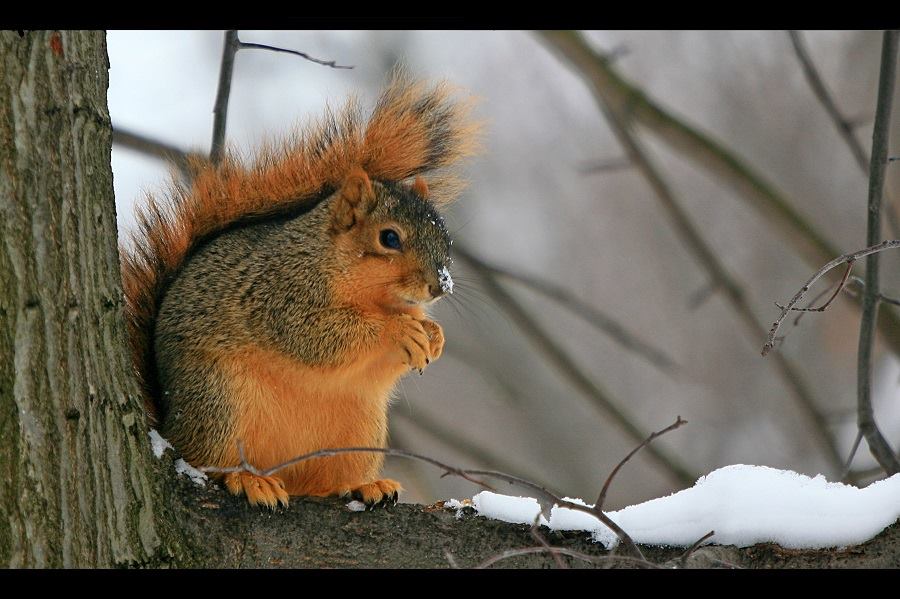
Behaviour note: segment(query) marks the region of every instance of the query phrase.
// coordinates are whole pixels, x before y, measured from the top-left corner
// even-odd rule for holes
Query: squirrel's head
[[[427,184],[420,177],[410,186],[395,182],[372,181],[362,169],[355,169],[346,179],[340,190],[331,197],[332,229],[345,271],[341,275],[344,290],[355,302],[372,303],[389,310],[408,311],[425,306],[453,291],[453,282],[449,272],[451,240],[443,219],[429,200]]]

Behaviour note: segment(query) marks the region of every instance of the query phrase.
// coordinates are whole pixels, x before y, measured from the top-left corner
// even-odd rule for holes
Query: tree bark
[[[154,478],[140,402],[127,359],[110,159],[111,127],[107,106],[108,66],[104,32],[22,32],[0,32],[0,262],[0,462],[0,563],[12,566],[61,567],[139,563],[147,561],[162,544],[157,511],[158,483]]]

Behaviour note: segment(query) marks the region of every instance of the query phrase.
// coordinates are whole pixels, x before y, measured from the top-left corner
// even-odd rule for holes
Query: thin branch
[[[855,261],[863,257],[883,251],[900,247],[900,240],[887,240],[870,247],[850,253],[839,256],[826,264],[807,280],[803,286],[786,305],[781,306],[782,312],[773,324],[768,334],[767,340],[761,352],[763,356],[767,356],[775,344],[775,337],[782,323],[787,315],[809,290],[812,285],[820,278],[839,265]]]
[[[262,471],[256,469],[245,460],[242,442],[238,440],[238,448],[241,464],[235,467],[203,467],[199,469],[204,472],[223,473],[249,471],[261,476],[269,476],[285,468],[307,460],[349,453],[378,453],[422,461],[436,466],[445,471],[442,476],[453,475],[458,476],[484,488],[495,491],[495,489],[475,476],[490,477],[528,489],[537,494],[539,503],[543,503],[586,513],[592,515],[614,532],[620,541],[639,559],[644,560],[643,554],[628,534],[602,511],[602,505],[588,506],[565,500],[542,486],[522,478],[496,471],[488,470],[464,469],[449,465],[429,457],[410,452],[386,448],[362,447],[323,449],[293,458]],[[616,470],[641,448],[648,447],[653,439],[686,423],[679,416],[674,424],[661,431],[654,433],[621,461]],[[603,496],[612,478],[612,473],[604,485]]]
[[[678,365],[662,351],[640,340],[617,321],[593,306],[584,302],[562,287],[541,278],[510,270],[487,262],[469,252],[466,259],[476,262],[482,269],[503,278],[510,279],[551,299],[603,332],[625,349],[639,356],[662,370],[673,372],[679,369]]]
[[[806,306],[806,308],[811,308],[819,301],[830,291],[835,288],[847,290],[845,283],[849,281],[839,281],[839,282],[827,287],[818,293],[810,300]],[[798,326],[800,321],[804,315],[804,310],[798,310],[798,314],[792,323],[794,327]],[[851,280],[854,277],[850,277]]]
[[[170,163],[176,166],[184,177],[190,178],[189,159],[191,154],[173,145],[166,143],[118,126],[114,126],[112,138],[113,143],[129,149]]]
[[[857,435],[855,439],[846,462],[844,470],[840,479],[842,481],[846,481],[850,477],[851,471],[851,465],[863,438],[863,434],[862,430],[858,430]]]
[[[471,457],[475,462],[496,467],[503,471],[520,471],[519,467],[512,464],[501,455],[491,451],[480,445],[462,437],[454,430],[442,425],[419,410],[413,416],[395,408],[391,413],[391,420],[399,419],[405,421],[439,442]],[[544,484],[534,472],[524,472],[529,479]]]
[[[876,294],[876,299],[880,302],[887,303],[893,305],[900,306],[900,300],[895,299],[884,295],[880,293]],[[862,278],[851,276],[849,282],[852,285],[857,285],[861,290],[865,288],[865,283]],[[851,292],[848,286],[847,290],[852,293],[856,293],[852,291]]]
[[[591,400],[593,405],[599,408],[605,417],[610,418],[632,439],[637,443],[643,442],[644,436],[641,430],[626,413],[615,405],[607,392],[589,378],[576,364],[570,355],[547,333],[533,316],[498,282],[494,273],[460,244],[455,244],[455,254],[472,267],[481,277],[486,290],[494,300],[513,320],[538,351],[544,354],[550,364],[554,367],[575,387]],[[691,485],[697,477],[675,459],[653,446],[649,446],[646,451],[656,462],[683,484]]]
[[[610,473],[603,486],[595,504],[595,509],[602,510],[608,490],[614,477],[623,466],[627,462],[640,450],[650,444],[653,440],[688,423],[682,419],[679,414],[674,423],[659,431],[651,433],[641,444],[636,447],[621,460]]]
[[[610,127],[627,154],[653,190],[656,197],[667,214],[676,233],[697,262],[706,270],[709,280],[721,290],[743,324],[747,336],[754,345],[766,335],[747,301],[743,289],[731,275],[696,225],[660,171],[629,127],[627,116],[631,106],[612,104],[595,84],[592,89],[599,108],[603,112]],[[824,419],[813,395],[800,373],[786,357],[780,354],[775,365],[783,381],[791,392],[795,401],[805,414],[828,461],[835,472],[839,471],[843,463],[841,454],[828,430]]]
[[[870,162],[865,150],[854,134],[855,124],[850,120],[843,116],[808,53],[800,32],[791,30],[788,33],[796,55],[800,63],[807,81],[818,99],[823,106],[853,155],[861,171],[868,176],[870,169]],[[898,206],[888,197],[888,208],[887,213],[890,226],[895,236],[900,236],[900,221],[896,212]]]
[[[541,513],[538,512],[530,529],[530,534],[539,544],[547,549],[551,554],[559,569],[567,569],[567,566],[560,556],[559,548],[552,547],[546,539],[540,532],[539,529]]]
[[[210,158],[212,162],[217,164],[221,159],[224,149],[228,106],[230,95],[235,56],[240,46],[237,30],[226,30],[224,36],[223,51],[217,93],[214,108],[213,136],[211,145]]]
[[[617,562],[633,564],[643,568],[656,569],[660,567],[645,559],[626,556],[594,556],[566,548],[556,547],[549,547],[541,546],[507,550],[497,555],[491,557],[474,567],[478,569],[485,569],[501,561],[520,556],[544,553],[559,554],[595,564],[613,563]]]
[[[641,89],[623,77],[609,58],[594,50],[581,33],[564,31],[548,31],[536,33],[550,47],[561,55],[609,105],[632,121],[644,126],[664,144],[699,168],[727,185],[743,200],[760,213],[767,222],[814,268],[839,254],[840,250],[794,208],[794,203],[741,157],[706,132],[670,112]],[[896,353],[900,354],[900,316],[892,310],[883,310],[878,322],[885,339]]]
[[[815,95],[826,111],[846,143],[860,168],[866,173],[869,169],[869,159],[862,145],[855,136],[852,123],[842,115],[808,53],[801,35],[798,31],[790,30],[788,34],[795,53],[800,63],[806,79]]]
[[[715,532],[713,529],[699,539],[680,556],[679,561],[681,568],[686,568],[688,560],[690,557],[705,541],[714,536]]]
[[[327,61],[315,58],[303,52],[257,43],[238,41],[238,49],[258,49],[291,54],[301,57],[309,61],[336,69],[353,69],[354,65],[347,66],[337,65],[335,60]]]
[[[847,260],[847,267],[842,277],[833,293],[823,305],[818,307],[813,307],[809,306],[800,308],[794,307],[789,309],[791,311],[802,312],[822,312],[826,311],[833,301],[843,289],[847,281],[853,266],[854,262],[853,260]],[[785,308],[775,301],[776,306],[782,309]]]
[[[874,343],[875,320],[879,304],[877,297],[879,290],[879,256],[873,252],[866,259],[865,284],[862,300],[863,307],[859,339],[857,388],[858,396],[858,425],[865,437],[871,453],[889,476],[900,472],[900,462],[876,425],[871,399],[871,356]],[[880,217],[888,150],[892,102],[895,83],[900,31],[884,31],[876,112],[873,134],[872,156],[869,180],[867,232],[867,244],[874,245],[881,237]]]

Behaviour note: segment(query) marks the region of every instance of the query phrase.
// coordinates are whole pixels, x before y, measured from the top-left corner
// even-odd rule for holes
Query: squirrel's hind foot
[[[371,508],[377,505],[386,505],[389,503],[396,504],[402,487],[400,483],[391,479],[383,479],[362,485],[350,490],[350,496],[354,499],[361,501]]]
[[[286,507],[289,503],[289,496],[285,489],[285,484],[283,480],[274,476],[259,476],[246,471],[227,473],[224,479],[225,485],[232,494],[237,495],[244,493],[250,505],[264,505],[273,509],[279,504]]]

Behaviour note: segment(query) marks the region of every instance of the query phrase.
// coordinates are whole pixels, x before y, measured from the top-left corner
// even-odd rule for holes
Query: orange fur
[[[271,143],[260,150],[252,163],[244,164],[235,153],[229,152],[218,166],[195,159],[190,167],[195,175],[190,187],[174,182],[165,200],[149,197],[137,213],[138,230],[130,247],[121,248],[122,268],[130,344],[135,370],[144,391],[149,419],[156,419],[155,397],[157,393],[152,348],[154,325],[163,291],[199,241],[239,221],[288,210],[319,197],[323,191],[336,190],[355,168],[361,168],[373,179],[398,181],[451,165],[476,150],[478,124],[467,120],[469,104],[452,100],[452,89],[443,83],[432,86],[411,80],[398,72],[382,94],[368,122],[361,118],[357,101],[351,98],[340,112],[327,111],[324,119],[307,124],[282,143]],[[461,187],[458,179],[444,172],[422,183],[430,192],[430,199],[438,204],[450,201]]]
[[[231,394],[235,399],[238,412],[244,415],[238,426],[238,437],[244,441],[248,461],[263,470],[302,454],[329,447],[384,446],[387,435],[386,406],[393,383],[407,368],[397,361],[393,365],[378,351],[362,356],[345,366],[325,368],[307,366],[274,351],[255,346],[229,356],[227,360],[231,374]],[[306,461],[279,471],[277,475],[289,495],[327,495],[348,493],[375,480],[383,462],[383,455],[374,453],[354,453]],[[232,459],[238,463],[236,449]]]

